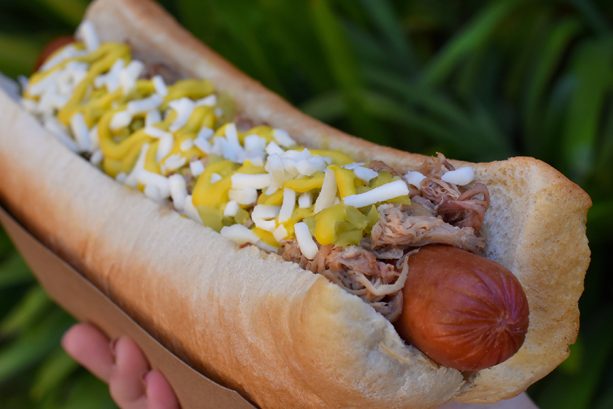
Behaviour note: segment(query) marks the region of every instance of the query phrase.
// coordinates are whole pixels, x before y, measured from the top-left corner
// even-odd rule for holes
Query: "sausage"
[[[403,310],[395,325],[400,335],[439,364],[467,372],[477,371],[500,363],[512,356],[523,345],[529,322],[529,308],[526,296],[519,281],[508,269],[493,261],[454,247],[439,245],[430,245],[409,256],[409,274],[403,290],[404,299]]]
[[[35,73],[53,53],[57,50],[71,43],[75,42],[74,37],[70,36],[62,36],[56,38],[47,44],[39,55],[35,63],[34,68]]]

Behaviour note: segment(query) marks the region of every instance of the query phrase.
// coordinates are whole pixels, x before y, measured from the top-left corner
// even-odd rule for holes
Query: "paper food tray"
[[[48,295],[59,305],[78,320],[92,323],[104,331],[111,338],[126,335],[133,339],[142,349],[152,367],[160,370],[172,386],[183,409],[201,408],[208,409],[257,409],[234,390],[221,386],[195,370],[152,337],[148,332],[131,318],[109,298],[82,275],[40,241],[0,205],[0,221],[17,248]]]

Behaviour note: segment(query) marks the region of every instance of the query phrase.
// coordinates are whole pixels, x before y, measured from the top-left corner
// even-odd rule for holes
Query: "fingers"
[[[61,343],[65,351],[74,359],[96,376],[102,380],[108,382],[114,363],[113,355],[111,351],[108,338],[94,326],[90,324],[83,323],[72,326],[65,334]]]
[[[112,343],[100,330],[91,324],[81,323],[73,326],[67,331],[62,340],[62,346],[70,356],[99,378],[108,383],[111,396],[121,409],[179,409],[180,405],[170,385],[159,371],[150,369],[147,359],[136,344],[130,339],[126,337],[121,337]]]
[[[121,408],[146,408],[145,384],[144,377],[149,371],[148,361],[135,343],[130,339],[126,337],[120,337],[114,344],[114,348],[116,361],[109,379],[109,387],[111,396]]]
[[[145,381],[147,400],[148,404],[147,409],[179,409],[179,403],[171,387],[161,373],[156,370],[151,370],[145,377]]]
[[[513,398],[497,402],[498,403],[484,404],[463,404],[454,402],[443,405],[440,409],[539,409],[529,398],[525,392]]]

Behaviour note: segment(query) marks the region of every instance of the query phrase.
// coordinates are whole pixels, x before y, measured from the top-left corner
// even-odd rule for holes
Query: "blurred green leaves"
[[[516,0],[499,0],[501,1],[491,2],[488,6],[483,8],[472,21],[471,21],[446,44],[437,55],[433,56],[422,74],[424,83],[430,85],[436,85],[441,83],[450,75],[461,60],[476,49],[485,44],[492,36],[492,32],[501,24],[501,20],[508,16],[508,15],[519,2]]]
[[[21,258],[15,251],[5,233],[0,230],[0,396],[2,396],[2,408],[12,409],[33,408],[63,409],[68,407],[105,409],[114,407],[103,384],[88,374],[63,352],[59,344],[60,338],[73,320],[50,301],[40,286],[34,283],[34,278]]]
[[[613,336],[610,328],[613,317],[613,282],[608,254],[613,243],[613,3],[607,0],[506,0],[494,1],[464,0],[453,2],[438,0],[161,0],[182,24],[235,65],[310,114],[350,133],[399,148],[424,153],[443,152],[451,157],[468,160],[495,160],[514,155],[528,155],[543,159],[579,183],[595,201],[587,223],[593,262],[586,277],[586,290],[581,301],[581,336],[568,361],[530,391],[542,408],[613,408]],[[77,370],[56,345],[58,338],[68,321],[35,287],[29,272],[2,234],[0,239],[0,374],[11,374],[0,386],[0,396],[6,397],[3,407],[102,408],[110,405],[104,386]],[[79,22],[88,0],[37,0],[18,2],[0,0],[0,71],[13,76],[28,74],[42,45],[55,35],[71,33]]]
[[[613,37],[605,37],[583,42],[574,55],[571,71],[574,78],[574,97],[569,105],[565,125],[565,131],[563,141],[563,159],[565,167],[576,178],[583,182],[595,159],[595,152],[597,148],[598,129],[601,122],[601,117],[606,96],[611,93],[611,78],[613,78]]]
[[[608,369],[607,364],[613,356],[613,326],[610,325],[613,314],[613,308],[609,308],[599,312],[589,326],[583,330],[582,340],[577,348],[573,348],[573,353],[569,358],[570,363],[564,364],[540,386],[538,393],[538,402],[541,407],[563,409],[587,409],[593,407],[594,397],[605,370]]]
[[[310,0],[315,30],[323,47],[333,77],[338,84],[347,108],[346,114],[352,126],[356,129],[360,129],[361,135],[377,135],[377,127],[372,116],[366,115],[365,107],[366,99],[364,95],[365,88],[363,84],[360,72],[340,23],[332,11],[329,4],[326,0]]]

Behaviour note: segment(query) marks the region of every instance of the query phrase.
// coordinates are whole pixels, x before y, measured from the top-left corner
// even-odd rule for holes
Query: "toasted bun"
[[[199,225],[122,186],[62,146],[16,103],[0,92],[0,175],[0,199],[33,231],[92,280],[154,335],[204,373],[238,390],[264,408],[306,407],[431,408],[451,399],[467,402],[489,402],[516,395],[557,366],[568,354],[568,345],[575,341],[578,329],[578,302],[590,256],[585,230],[586,213],[591,203],[586,193],[551,167],[533,158],[514,158],[499,162],[474,164],[478,179],[489,185],[492,202],[485,219],[486,255],[510,269],[522,283],[530,304],[530,327],[523,347],[510,360],[465,379],[460,372],[434,364],[418,350],[405,344],[388,321],[359,299],[321,277],[252,247],[240,249],[208,228]],[[210,79],[219,89],[231,95],[248,117],[288,130],[295,139],[306,146],[323,146],[344,151],[358,158],[376,157],[400,169],[416,168],[426,158],[361,141],[331,128],[303,114],[244,75],[192,37],[153,2],[133,0],[97,0],[86,14],[104,40],[129,41],[140,59],[150,62],[161,62],[185,75]]]

